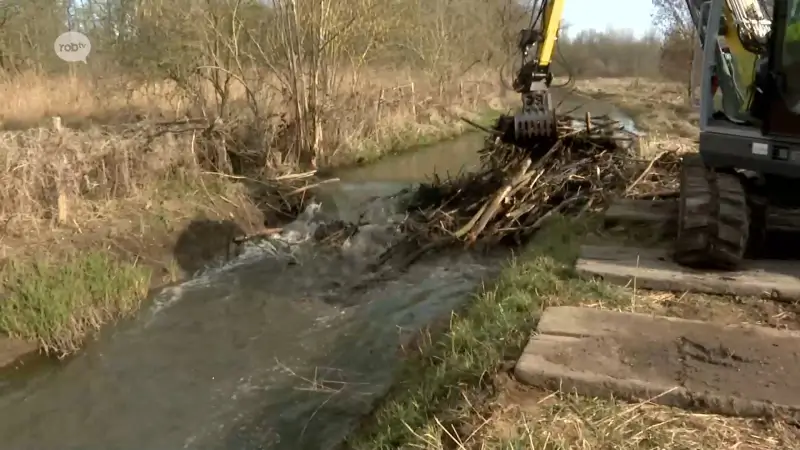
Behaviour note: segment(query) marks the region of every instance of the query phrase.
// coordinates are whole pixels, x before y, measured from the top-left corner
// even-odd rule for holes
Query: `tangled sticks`
[[[618,123],[607,118],[596,118],[590,122],[588,116],[584,122],[570,117],[559,118],[559,133],[557,139],[526,149],[501,143],[499,138],[490,135],[481,154],[482,170],[450,179],[436,178],[418,189],[407,205],[408,218],[403,225],[405,239],[381,256],[378,265],[400,258],[399,267],[406,266],[431,250],[458,244],[469,246],[522,243],[538,230],[546,219],[556,214],[579,215],[603,204],[613,196],[642,194],[642,191],[659,191],[653,185],[660,172],[671,172],[677,165],[677,158],[673,152],[661,152],[655,158],[643,159],[638,155],[635,134],[624,131]]]

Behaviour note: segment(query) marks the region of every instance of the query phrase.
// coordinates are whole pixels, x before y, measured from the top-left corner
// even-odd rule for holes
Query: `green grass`
[[[45,353],[63,356],[78,350],[86,337],[103,324],[136,311],[149,289],[150,271],[147,267],[119,262],[106,252],[93,251],[72,254],[65,258],[41,258],[26,262],[8,262],[1,271],[4,298],[0,303],[0,331],[14,338],[37,342]]]

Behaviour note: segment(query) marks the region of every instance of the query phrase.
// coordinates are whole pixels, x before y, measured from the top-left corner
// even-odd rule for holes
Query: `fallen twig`
[[[625,190],[626,195],[630,193],[651,171],[656,162],[660,160],[668,151],[661,151],[654,157],[650,160],[648,164],[642,172],[639,177],[634,180]]]
[[[338,177],[324,180],[295,189],[285,195],[295,195],[317,187],[322,185],[340,181]]]
[[[464,117],[459,117],[461,120],[470,125],[480,130],[492,135],[502,135],[502,132],[481,125]]]

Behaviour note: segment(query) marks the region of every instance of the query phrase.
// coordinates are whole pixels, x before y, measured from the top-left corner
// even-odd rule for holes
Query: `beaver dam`
[[[371,266],[373,270],[388,265],[401,270],[430,252],[447,248],[468,248],[487,249],[499,246],[518,246],[526,242],[552,215],[581,216],[602,210],[613,198],[656,199],[677,197],[680,153],[672,149],[648,153],[640,149],[639,136],[608,116],[577,118],[564,114],[558,118],[558,136],[549,142],[526,148],[503,143],[499,133],[501,117],[492,129],[476,126],[489,133],[479,151],[481,163],[479,170],[450,177],[434,175],[431,181],[397,194],[403,204],[405,216],[399,227],[398,238]],[[338,219],[316,229],[315,239],[327,245],[340,245],[359,232],[364,223],[346,223]],[[292,209],[299,209],[292,195],[335,180],[320,181],[311,172],[282,180],[284,204],[295,203]],[[236,239],[237,244],[262,236],[254,235]]]
[[[639,147],[637,135],[625,131],[619,123],[606,117],[579,120],[563,115],[559,120],[558,137],[546,145],[525,149],[503,143],[496,133],[489,134],[481,151],[481,169],[449,178],[435,177],[412,192],[405,202],[406,219],[401,224],[401,238],[376,261],[374,268],[389,264],[396,269],[406,267],[429,252],[449,247],[488,248],[499,245],[517,246],[526,242],[552,215],[581,216],[604,207],[613,197],[654,198],[676,196],[679,155],[672,150],[645,156]],[[340,231],[346,236],[358,228]]]

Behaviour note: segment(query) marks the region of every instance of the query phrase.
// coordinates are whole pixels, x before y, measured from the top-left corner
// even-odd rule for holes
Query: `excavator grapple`
[[[557,139],[557,130],[556,109],[549,90],[553,77],[550,67],[563,11],[564,0],[542,0],[537,2],[532,14],[530,26],[520,32],[518,46],[521,56],[521,65],[513,82],[513,89],[521,95],[521,108],[512,116],[501,117],[498,123],[499,132],[504,142],[525,148],[534,147],[540,148]]]
[[[496,123],[496,127],[503,142],[517,146],[521,148],[536,149],[549,148],[557,139],[557,121],[556,110],[549,91],[546,87],[522,93],[523,106],[512,115],[501,116]]]
[[[545,87],[522,94],[523,106],[513,117],[514,123],[514,138],[516,143],[523,146],[528,145],[533,141],[552,140],[556,138],[557,134],[557,126],[555,105],[553,103],[550,92]]]

